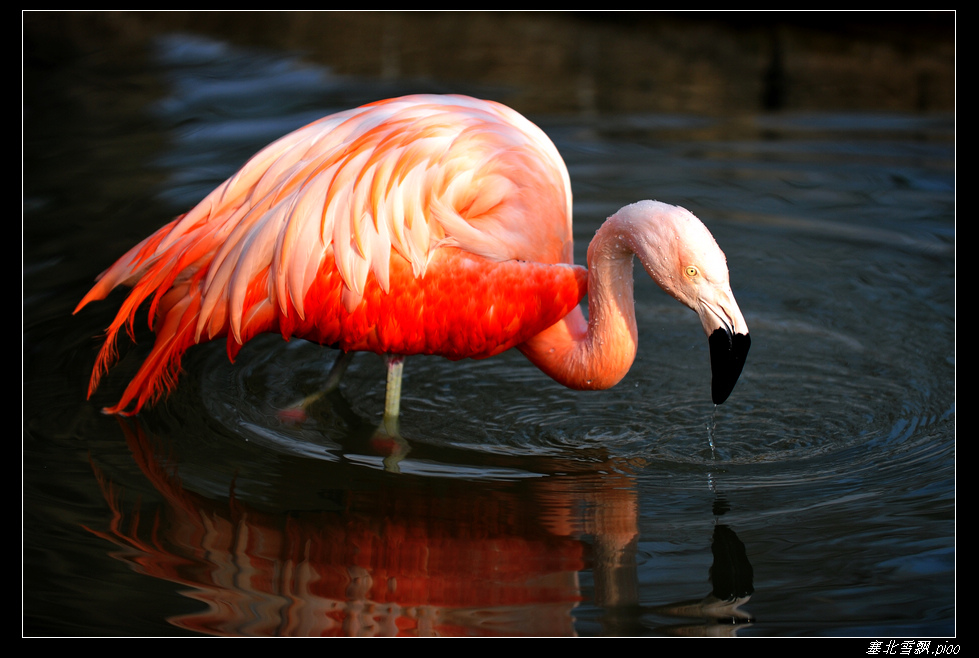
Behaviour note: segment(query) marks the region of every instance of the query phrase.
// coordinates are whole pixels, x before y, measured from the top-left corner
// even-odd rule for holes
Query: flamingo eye
[[[691,265],[685,266],[685,274],[690,278],[694,278],[699,275],[699,271],[696,266]]]

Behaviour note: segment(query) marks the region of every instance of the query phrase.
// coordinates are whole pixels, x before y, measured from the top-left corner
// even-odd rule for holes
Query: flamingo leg
[[[324,386],[317,391],[307,396],[299,402],[294,404],[279,412],[280,419],[292,421],[303,421],[308,415],[308,410],[312,405],[326,394],[337,388],[346,370],[352,361],[354,353],[341,350],[329,372]]]
[[[404,360],[404,356],[398,355],[385,355],[384,359],[387,366],[387,375],[384,418],[384,428],[390,435],[394,436],[398,434],[398,418],[400,410],[401,384]]]
[[[341,350],[328,374],[326,383],[323,389],[317,396],[322,395],[323,392],[331,391],[338,387],[343,376],[347,368],[352,361],[354,353]]]
[[[299,406],[305,410],[324,395],[334,390],[338,387],[343,376],[346,370],[353,359],[354,353],[341,350],[329,372],[327,378],[325,385],[319,390],[303,399]]]
[[[387,367],[387,379],[384,416],[381,424],[372,439],[376,448],[387,455],[382,459],[386,471],[396,473],[400,472],[399,464],[410,451],[410,444],[400,435],[399,421],[402,372],[403,372],[404,356],[387,354],[383,356]]]

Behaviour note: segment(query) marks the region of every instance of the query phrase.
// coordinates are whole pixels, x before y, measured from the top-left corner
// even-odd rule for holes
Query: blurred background
[[[288,51],[325,68],[329,74],[379,83],[409,80],[433,90],[454,91],[460,85],[479,95],[490,95],[527,113],[680,112],[715,116],[764,111],[953,111],[955,98],[955,15],[951,12],[199,12],[102,13],[98,12],[29,12],[24,15],[26,74],[79,65],[126,68],[137,66],[149,56],[145,44],[156,35],[178,32],[203,35],[237,45]]]
[[[951,637],[955,636],[955,12],[38,12],[22,13],[23,591],[24,635],[523,635]],[[502,101],[531,118],[553,139],[568,164],[575,196],[576,262],[602,219],[632,200],[654,198],[685,206],[705,221],[728,256],[735,293],[752,332],[752,350],[737,389],[721,408],[710,405],[708,356],[696,318],[646,282],[636,283],[641,352],[627,379],[602,395],[568,391],[542,376],[517,353],[475,363],[419,357],[406,361],[402,429],[411,450],[394,474],[373,435],[384,402],[380,359],[358,356],[340,388],[299,425],[283,422],[276,411],[317,388],[336,355],[328,349],[272,336],[249,344],[231,366],[220,341],[190,351],[177,390],[164,402],[127,421],[104,416],[145,354],[152,336],[140,320],[134,345],[121,339],[121,360],[89,401],[85,390],[102,335],[122,296],[71,313],[96,276],[132,245],[196,203],[266,143],[320,116],[387,97],[419,92],[460,93]]]

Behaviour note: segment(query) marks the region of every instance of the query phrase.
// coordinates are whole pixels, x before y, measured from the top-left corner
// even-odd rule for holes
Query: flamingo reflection
[[[636,556],[638,539],[636,490],[626,463],[610,461],[601,468],[557,460],[550,476],[484,486],[449,478],[425,478],[425,486],[407,486],[410,476],[358,469],[356,487],[343,482],[319,509],[275,511],[244,501],[231,482],[228,497],[205,496],[188,488],[138,419],[118,420],[136,464],[163,501],[153,505],[124,505],[124,493],[96,467],[96,473],[112,514],[107,530],[89,530],[123,549],[114,555],[146,575],[186,586],[185,595],[204,604],[201,610],[168,619],[177,627],[204,634],[230,636],[550,636],[575,635],[575,611],[586,597],[605,610],[605,632],[612,634],[732,634],[751,618],[739,608],[751,594],[751,571],[742,544],[727,526],[717,526],[712,542],[714,591],[703,600],[652,607],[639,604]],[[338,465],[324,464],[324,482],[341,476]],[[748,584],[729,588],[729,564],[739,564],[735,579]],[[694,619],[684,624],[657,623],[654,617]],[[593,574],[593,583],[580,581],[583,571]]]
[[[582,535],[601,536],[601,569],[609,574],[606,598],[615,599],[615,571],[635,542],[636,496],[629,486],[610,486],[600,501],[576,500],[593,512],[580,515],[554,478],[535,484],[530,507],[524,492],[505,487],[476,491],[466,482],[440,482],[439,496],[413,489],[370,486],[348,488],[334,510],[278,513],[260,510],[231,496],[218,502],[190,491],[158,455],[138,420],[119,421],[138,467],[164,499],[154,510],[124,509],[122,492],[96,469],[113,514],[108,531],[91,531],[126,549],[117,555],[148,575],[190,587],[187,595],[206,604],[203,610],[169,620],[178,627],[202,633],[222,635],[351,636],[368,635],[573,635],[573,611],[582,598],[578,574],[593,562]]]

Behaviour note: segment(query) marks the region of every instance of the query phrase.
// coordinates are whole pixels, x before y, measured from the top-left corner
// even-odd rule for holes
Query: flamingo
[[[147,300],[155,344],[116,404],[103,410],[109,414],[133,415],[175,387],[182,356],[191,345],[224,337],[231,362],[248,340],[265,331],[309,340],[342,350],[335,369],[337,378],[355,351],[383,354],[389,366],[384,421],[398,418],[402,366],[405,355],[434,354],[453,359],[491,357],[516,346],[541,371],[572,389],[607,389],[623,379],[638,351],[633,293],[633,255],[661,288],[698,314],[709,342],[713,403],[724,403],[738,380],[750,343],[746,323],[731,291],[725,256],[704,224],[686,209],[651,200],[627,205],[606,220],[588,247],[588,269],[572,263],[571,180],[560,154],[542,130],[515,111],[499,103],[462,96],[415,95],[385,100],[327,116],[271,143],[193,208],[143,240],[102,273],[74,313],[123,284],[131,288],[107,332],[89,381],[89,398],[116,357],[117,334],[125,327],[132,338],[136,311]],[[578,303],[588,294],[588,320]]]

